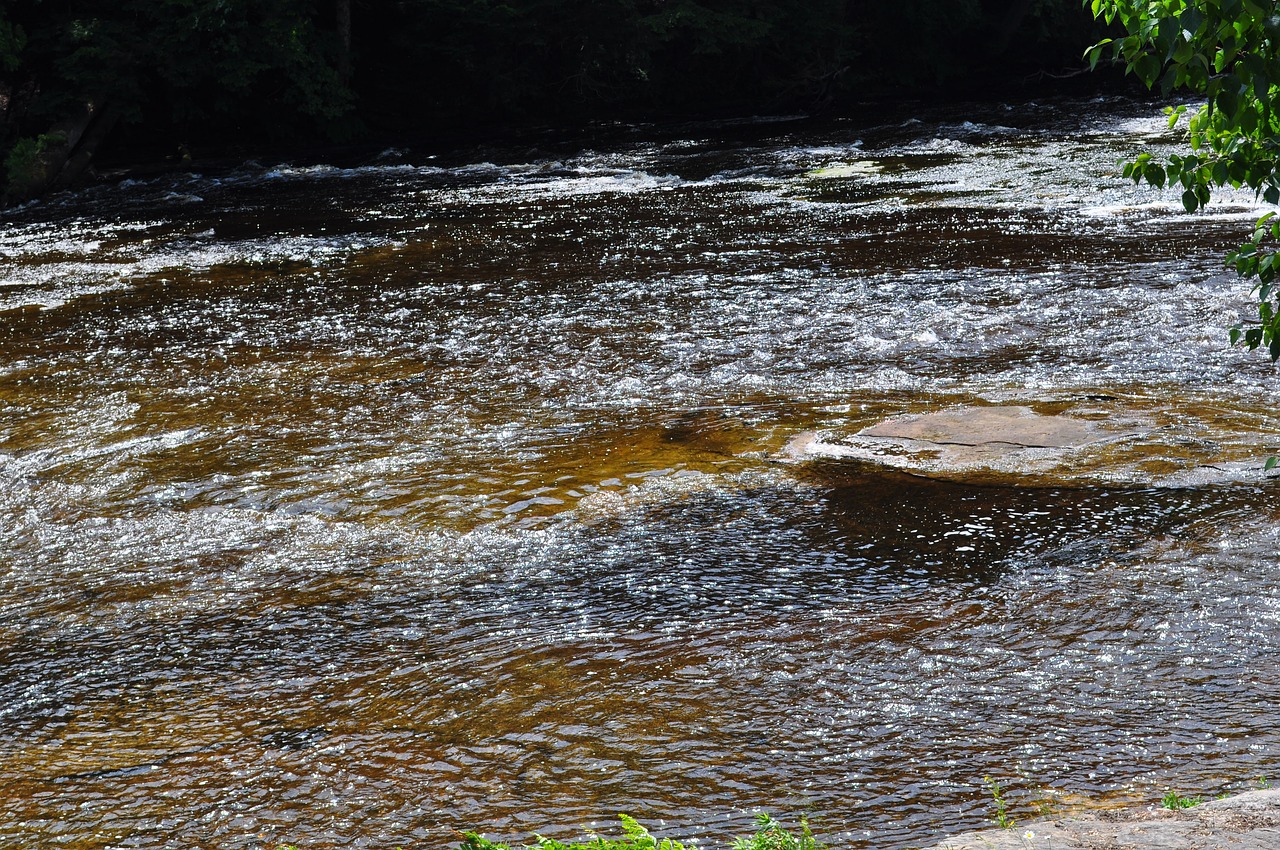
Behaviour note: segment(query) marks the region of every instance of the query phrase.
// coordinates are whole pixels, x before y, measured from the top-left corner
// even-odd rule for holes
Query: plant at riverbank
[[[51,151],[66,142],[64,137],[52,134],[43,134],[36,137],[24,137],[15,142],[4,159],[4,166],[6,194],[12,198],[25,199],[33,194],[48,181]]]
[[[565,843],[538,835],[534,835],[534,843],[527,846],[541,850],[692,850],[681,843],[669,838],[657,838],[633,818],[626,815],[618,815],[624,831],[621,837],[611,838],[592,833],[583,841]],[[815,839],[805,819],[801,818],[799,835],[787,829],[769,815],[763,813],[756,816],[757,830],[751,836],[737,838],[732,845],[733,850],[827,850],[826,846]],[[473,832],[465,832],[457,850],[512,850],[510,845],[493,842],[483,836]]]
[[[1185,810],[1200,804],[1202,801],[1200,797],[1196,796],[1183,796],[1174,791],[1170,791],[1161,799],[1161,804],[1163,808],[1173,811]]]
[[[997,781],[989,776],[984,776],[983,782],[993,799],[996,810],[995,822],[1000,828],[1011,829],[1016,825],[1016,820],[1008,816],[1008,807],[1003,790]]]
[[[1100,41],[1086,52],[1092,66],[1107,52],[1151,89],[1158,84],[1164,95],[1183,89],[1205,96],[1205,103],[1194,111],[1182,106],[1168,110],[1170,128],[1185,122],[1190,152],[1159,161],[1146,152],[1124,165],[1124,176],[1159,188],[1181,186],[1184,209],[1192,213],[1209,203],[1214,189],[1248,187],[1269,204],[1280,203],[1280,22],[1274,2],[1255,0],[1088,0],[1094,16],[1123,27],[1125,35]],[[1231,341],[1253,350],[1263,346],[1273,360],[1280,359],[1280,286],[1276,285],[1280,244],[1280,223],[1272,223],[1268,214],[1256,224],[1252,237],[1225,259],[1242,278],[1255,281],[1258,320],[1232,328]]]
[[[685,845],[668,838],[658,839],[634,819],[626,815],[618,815],[623,827],[623,836],[613,839],[592,833],[586,841],[565,843],[538,835],[534,836],[534,844],[528,846],[548,850],[686,850]],[[463,840],[458,846],[458,850],[511,850],[509,845],[492,842],[483,836],[472,832],[463,833]]]
[[[757,831],[749,837],[735,839],[732,846],[733,850],[826,850],[826,847],[815,839],[805,818],[800,819],[801,834],[797,835],[782,827],[776,820],[766,813],[757,814]]]

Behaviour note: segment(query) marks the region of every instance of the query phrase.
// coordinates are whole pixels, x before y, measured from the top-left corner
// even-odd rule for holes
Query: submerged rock
[[[1273,850],[1280,847],[1280,790],[1253,791],[1175,811],[1155,807],[1132,810],[1112,810],[1029,822],[1012,829],[990,829],[953,836],[936,845],[932,850],[1112,850]]]

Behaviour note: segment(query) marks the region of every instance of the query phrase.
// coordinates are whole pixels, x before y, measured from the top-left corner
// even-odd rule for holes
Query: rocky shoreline
[[[1135,809],[1110,810],[1031,821],[1009,829],[996,828],[951,836],[929,850],[1280,850],[1280,789],[1252,791],[1174,811],[1157,806]]]

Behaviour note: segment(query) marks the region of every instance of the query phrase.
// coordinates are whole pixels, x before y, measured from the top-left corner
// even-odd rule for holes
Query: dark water
[[[820,836],[844,848],[908,848],[991,820],[983,775],[1004,784],[1015,814],[1238,789],[1280,770],[1280,595],[1275,487],[1267,483],[1178,489],[1123,485],[979,486],[861,470],[802,470],[775,459],[785,441],[807,428],[846,433],[891,414],[1001,401],[1145,420],[1166,443],[1169,462],[1257,459],[1278,448],[1274,367],[1226,345],[1225,330],[1247,310],[1247,289],[1221,270],[1221,256],[1259,214],[1250,197],[1229,197],[1200,216],[1180,215],[1178,198],[1126,186],[1114,163],[1144,146],[1170,146],[1156,108],[1084,100],[859,122],[682,128],[597,149],[492,152],[491,160],[440,164],[395,152],[359,168],[248,166],[232,174],[130,181],[11,211],[0,235],[0,847],[438,847],[463,827],[518,841],[534,830],[566,838],[622,812],[711,846],[748,828],[753,811],[809,816]]]

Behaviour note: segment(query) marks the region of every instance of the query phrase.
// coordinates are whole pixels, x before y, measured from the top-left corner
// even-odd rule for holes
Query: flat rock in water
[[[1192,427],[1155,426],[1146,415],[1116,410],[1105,416],[1095,407],[1088,411],[1089,418],[1060,414],[1042,414],[1022,405],[957,407],[933,412],[892,417],[845,436],[809,431],[795,436],[783,451],[784,458],[799,461],[833,461],[896,469],[927,477],[978,482],[1058,485],[1073,483],[1180,487],[1263,480],[1266,476],[1260,448],[1267,436],[1223,434],[1224,439],[1251,447],[1241,459],[1233,459],[1216,439],[1206,439]]]
[[[1260,790],[1205,803],[1177,812],[1156,808],[1099,812],[1029,822],[1010,829],[990,829],[953,836],[936,845],[932,850],[1229,850],[1278,850],[1280,846],[1280,790]]]
[[[859,431],[860,436],[971,447],[1004,445],[1013,448],[1071,448],[1130,435],[1125,432],[1109,430],[1099,423],[1060,415],[1040,415],[1025,406],[1004,407],[970,407],[925,414],[896,417]]]
[[[1141,430],[1062,415],[1041,415],[1024,406],[975,406],[890,418],[847,437],[828,439],[812,431],[796,436],[786,448],[785,456],[800,460],[829,459],[862,461],[925,475],[950,478],[979,478],[988,474],[1025,477],[1075,471],[1089,449],[1142,434]]]

